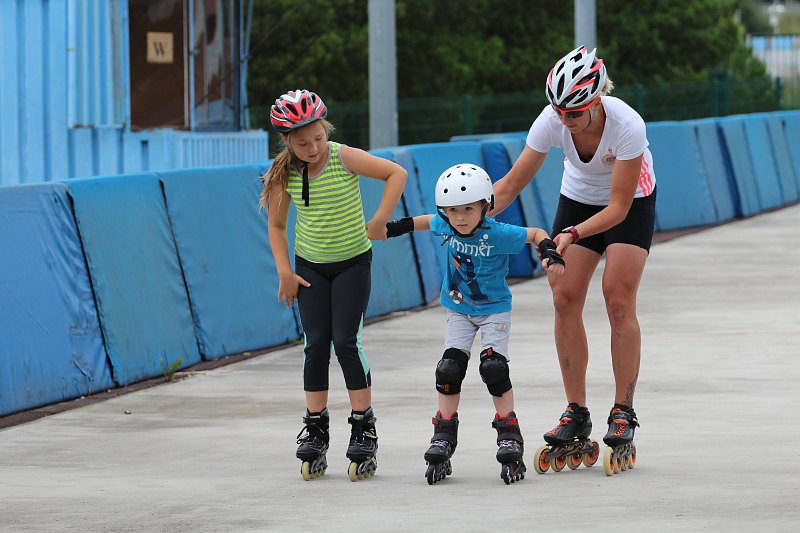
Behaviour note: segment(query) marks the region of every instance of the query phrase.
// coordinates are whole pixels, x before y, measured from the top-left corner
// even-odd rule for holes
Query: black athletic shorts
[[[600,234],[580,238],[578,245],[588,248],[602,255],[609,244],[622,243],[635,245],[649,251],[654,231],[656,198],[657,188],[648,196],[634,199],[627,216],[621,223]],[[600,211],[605,207],[585,204],[572,200],[561,194],[551,233],[553,238],[566,227],[578,225]]]

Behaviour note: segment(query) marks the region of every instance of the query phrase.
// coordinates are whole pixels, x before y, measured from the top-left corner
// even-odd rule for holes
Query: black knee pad
[[[488,348],[480,354],[480,361],[479,372],[491,395],[499,397],[512,388],[507,360],[503,355],[495,351],[491,348]]]
[[[447,348],[437,365],[435,374],[436,378],[436,388],[439,393],[446,395],[452,395],[459,394],[461,390],[461,385],[466,375],[469,357],[462,350],[454,348]]]

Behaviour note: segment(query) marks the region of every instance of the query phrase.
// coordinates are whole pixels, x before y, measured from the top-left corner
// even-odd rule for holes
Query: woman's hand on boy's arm
[[[562,256],[556,252],[557,245],[549,236],[545,231],[539,228],[527,228],[528,236],[525,242],[532,242],[536,245],[543,268],[551,273],[558,274],[563,274],[565,267],[565,262]]]

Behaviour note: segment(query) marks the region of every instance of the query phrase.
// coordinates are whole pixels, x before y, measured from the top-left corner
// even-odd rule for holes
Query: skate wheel
[[[439,480],[435,479],[436,467],[433,465],[429,465],[426,471],[426,478],[429,485],[432,485],[437,481]]]
[[[310,473],[310,463],[306,461],[304,461],[301,466],[301,473],[302,477],[305,481],[309,481],[312,477]]]
[[[593,466],[597,461],[599,457],[599,444],[595,441],[590,441],[591,449],[583,454],[583,462],[584,466],[589,467]]]
[[[614,474],[614,465],[612,464],[613,458],[613,449],[610,447],[606,447],[603,454],[603,464],[604,472],[606,476],[610,476]]]
[[[632,469],[633,469],[636,463],[636,449],[632,442],[631,445],[629,460],[629,463],[628,467]]]
[[[511,474],[511,467],[507,464],[503,464],[501,467],[501,477],[507,486],[508,484],[515,482],[514,478]]]
[[[567,457],[567,465],[570,470],[574,470],[579,467],[582,462],[583,458],[581,453],[576,453]]]
[[[358,472],[358,463],[351,462],[348,469],[348,475],[349,479],[353,482],[362,479],[363,476]]]
[[[617,459],[616,459],[613,464],[614,468],[614,473],[616,474],[620,473],[623,469],[623,461],[621,457]]]
[[[550,450],[548,445],[542,445],[536,450],[534,457],[534,470],[540,474],[544,474],[550,467]]]
[[[566,466],[567,462],[567,458],[560,454],[564,454],[563,450],[558,450],[555,455],[552,459],[551,467],[554,472],[560,472]]]

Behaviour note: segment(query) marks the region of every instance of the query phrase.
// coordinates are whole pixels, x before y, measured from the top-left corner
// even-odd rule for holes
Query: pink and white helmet
[[[270,120],[273,127],[279,132],[284,134],[318,120],[323,119],[327,116],[327,109],[321,98],[315,92],[299,89],[295,91],[290,91],[275,100],[270,112]]]
[[[596,57],[596,48],[589,52],[582,46],[570,52],[558,61],[548,75],[546,86],[546,95],[551,104],[561,109],[573,109],[590,105],[601,93],[607,79],[606,69],[602,60]]]

